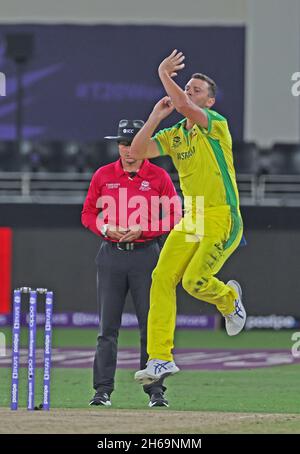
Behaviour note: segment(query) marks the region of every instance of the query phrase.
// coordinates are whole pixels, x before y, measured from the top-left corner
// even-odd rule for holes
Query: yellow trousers
[[[222,207],[205,209],[204,220],[204,233],[199,241],[190,241],[194,234],[174,229],[169,235],[161,252],[157,265],[152,274],[152,283],[150,295],[150,309],[148,319],[148,337],[147,346],[149,359],[160,359],[168,361],[173,361],[172,350],[174,346],[174,336],[176,321],[176,287],[181,280],[183,288],[190,294],[196,298],[209,303],[215,304],[218,310],[225,316],[234,311],[234,300],[238,297],[233,289],[217,279],[215,275],[238,246],[242,237],[242,220],[238,210],[227,205]]]

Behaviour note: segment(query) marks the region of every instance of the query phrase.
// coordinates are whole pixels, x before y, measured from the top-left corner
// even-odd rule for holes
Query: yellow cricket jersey
[[[196,124],[188,132],[185,128],[186,117],[174,126],[159,131],[153,138],[156,142],[160,151],[161,155],[169,155],[172,159],[175,166],[178,172],[180,182],[180,186],[184,197],[189,196],[204,196],[204,208],[210,208],[227,205],[239,212],[239,198],[233,161],[232,148],[232,141],[227,122],[225,118],[216,112],[205,108],[208,118],[208,129],[203,128]]]

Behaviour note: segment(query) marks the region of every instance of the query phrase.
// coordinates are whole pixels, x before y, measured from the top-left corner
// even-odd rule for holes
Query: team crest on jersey
[[[173,148],[178,148],[176,147],[180,146],[181,142],[181,138],[179,136],[175,136],[173,139],[172,144]]]
[[[140,186],[139,190],[143,191],[147,191],[151,189],[150,184],[151,183],[145,180],[143,180]]]

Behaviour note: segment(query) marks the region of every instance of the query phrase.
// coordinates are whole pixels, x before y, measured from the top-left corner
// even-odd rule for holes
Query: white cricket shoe
[[[246,312],[244,307],[242,303],[242,291],[240,286],[238,282],[233,280],[231,280],[226,283],[236,291],[238,295],[238,299],[236,299],[234,303],[235,305],[235,310],[230,314],[225,316],[225,325],[227,333],[230,337],[238,334],[244,327],[246,320]]]
[[[153,383],[157,381],[162,378],[164,378],[170,375],[174,375],[176,373],[180,370],[173,361],[168,361],[157,359],[153,359],[148,361],[146,369],[142,370],[136,372],[134,377],[137,382],[143,385],[148,385]]]

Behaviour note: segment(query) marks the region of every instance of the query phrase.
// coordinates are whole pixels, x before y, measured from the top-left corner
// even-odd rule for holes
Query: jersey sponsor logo
[[[151,189],[150,184],[148,181],[144,180],[143,180],[140,186],[139,190],[143,191],[147,191]]]
[[[192,148],[192,149],[186,152],[177,153],[177,159],[179,160],[183,160],[191,158],[195,153],[195,148]]]
[[[120,183],[106,183],[106,188],[109,189],[118,189],[120,185]]]

